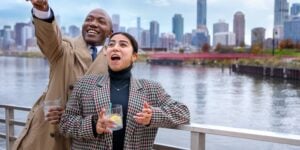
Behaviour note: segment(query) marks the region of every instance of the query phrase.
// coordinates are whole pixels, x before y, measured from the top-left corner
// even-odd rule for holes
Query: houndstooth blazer
[[[147,80],[130,78],[130,89],[128,106],[127,123],[125,134],[124,149],[129,150],[150,150],[153,146],[158,127],[174,127],[180,124],[189,123],[190,117],[189,110],[184,104],[174,101],[170,97],[158,83]],[[108,150],[112,149],[112,134],[101,134],[96,137],[94,137],[92,129],[92,115],[97,115],[102,108],[108,108],[110,101],[110,82],[108,75],[98,76],[94,75],[90,75],[84,77],[77,83],[67,104],[65,112],[62,116],[59,127],[62,133],[72,138],[72,149],[96,150]],[[142,111],[144,101],[146,101],[152,106],[153,113],[150,125],[148,126],[141,125],[136,123],[133,117],[135,114]]]

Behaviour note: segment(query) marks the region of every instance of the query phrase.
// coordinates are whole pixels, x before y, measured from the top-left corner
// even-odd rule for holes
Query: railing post
[[[14,135],[14,124],[10,121],[14,119],[14,109],[10,107],[6,107],[5,110],[6,130],[6,149],[9,150],[12,148],[13,142],[12,142],[10,137],[13,137]]]
[[[191,132],[191,150],[205,150],[205,133]]]

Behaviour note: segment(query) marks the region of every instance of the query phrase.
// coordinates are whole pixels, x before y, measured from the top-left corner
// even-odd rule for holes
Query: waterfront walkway
[[[234,59],[249,58],[253,58],[251,59],[258,58],[264,58],[273,57],[270,55],[258,55],[246,53],[207,53],[188,53],[184,54],[174,53],[154,53],[149,56],[150,61],[151,60],[180,60],[185,61],[183,60],[200,59],[212,59],[216,60],[221,59]]]
[[[194,61],[194,62],[198,60],[234,60],[243,59],[248,58],[246,59],[252,58],[250,59],[265,58],[269,58],[273,56],[269,55],[258,55],[246,53],[224,53],[226,54],[218,53],[189,53],[185,54],[173,53],[164,53],[160,52],[162,53],[154,53],[149,55],[147,62],[151,63],[152,64],[174,65],[181,65],[186,61]]]

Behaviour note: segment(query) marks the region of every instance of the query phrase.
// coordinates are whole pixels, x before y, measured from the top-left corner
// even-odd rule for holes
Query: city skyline
[[[136,27],[136,18],[141,17],[141,28],[146,29],[150,29],[150,22],[154,20],[158,22],[160,26],[160,33],[165,32],[172,33],[172,17],[176,14],[181,14],[184,19],[184,33],[191,32],[196,28],[197,16],[196,17],[197,9],[197,0],[148,0],[144,1],[132,0],[125,2],[120,0],[116,0],[108,2],[103,0],[91,0],[87,5],[86,1],[80,0],[76,1],[64,0],[59,1],[49,1],[50,5],[54,10],[55,14],[60,16],[60,21],[63,26],[67,27],[74,24],[80,28],[86,14],[93,8],[100,7],[106,10],[111,17],[114,14],[120,14],[120,26],[132,27]],[[271,37],[274,19],[274,0],[254,0],[250,2],[245,1],[233,0],[222,1],[220,0],[207,0],[207,26],[209,30],[209,34],[212,35],[213,24],[219,21],[220,19],[229,24],[229,31],[233,32],[233,17],[235,12],[240,11],[245,14],[246,26],[245,40],[247,44],[250,44],[251,30],[256,27],[262,27],[266,28],[266,37]],[[31,16],[30,12],[31,4],[23,0],[17,0],[15,1],[10,1],[4,2],[0,7],[0,28],[7,24],[12,26],[18,22],[29,22]],[[69,10],[64,7],[60,7],[66,5],[67,2],[69,8],[76,8],[76,11]],[[293,3],[297,3],[297,0],[288,0],[290,8]],[[76,6],[83,6],[77,9]],[[261,15],[261,19],[257,18]],[[216,10],[222,10],[220,11],[214,11]]]

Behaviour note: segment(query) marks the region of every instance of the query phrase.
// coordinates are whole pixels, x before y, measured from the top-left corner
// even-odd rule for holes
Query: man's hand
[[[41,11],[48,11],[49,9],[48,0],[27,0],[25,1],[30,1],[32,3],[33,7]]]
[[[146,102],[145,101],[143,107],[142,112],[138,113],[134,116],[135,120],[138,124],[147,125],[149,125],[151,121],[152,117],[152,114],[153,112],[150,105]]]
[[[46,120],[50,122],[50,123],[54,125],[58,124],[61,118],[61,116],[64,112],[64,109],[63,108],[59,106],[60,107],[54,106],[56,107],[51,107],[46,115]]]
[[[96,132],[99,134],[108,133],[112,133],[112,130],[110,128],[114,127],[115,125],[113,121],[108,118],[105,114],[106,109],[105,111],[105,109],[101,109],[100,113],[98,115],[98,120],[96,126]]]

